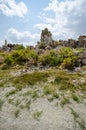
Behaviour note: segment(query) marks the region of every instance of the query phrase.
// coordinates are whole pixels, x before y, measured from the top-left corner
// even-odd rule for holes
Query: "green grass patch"
[[[30,109],[31,101],[32,100],[30,100],[26,102],[25,108],[27,108],[29,110]]]
[[[76,125],[76,122],[79,126],[81,130],[86,130],[86,123],[85,122],[79,115],[75,110],[72,109],[74,108],[70,108],[71,112],[74,117],[74,121]]]
[[[70,102],[69,98],[65,97],[61,100],[60,105],[63,106],[67,104],[70,104]]]
[[[49,102],[52,102],[54,99],[54,97],[52,96],[47,98]]]
[[[38,82],[42,82],[40,81],[46,82],[47,80],[48,74],[44,72],[34,72],[30,74],[24,74],[20,76],[14,78],[13,83],[13,84],[16,88],[20,89],[27,86],[36,84]]]
[[[18,107],[20,103],[21,103],[19,99],[15,100],[13,99],[15,98],[10,99],[12,98],[8,99],[8,103],[10,103],[10,104],[15,106]]]
[[[8,104],[9,103],[13,105],[14,99],[13,98],[9,98],[8,100]]]
[[[35,101],[37,98],[39,98],[38,91],[37,90],[33,90],[31,96]]]
[[[34,120],[35,118],[38,122],[39,121],[41,116],[42,116],[43,111],[37,111],[34,113],[33,114]]]
[[[4,87],[4,82],[2,80],[0,83],[0,87]]]
[[[60,76],[56,76],[55,81],[55,83],[60,84],[58,83],[62,83],[62,81],[68,81],[69,79],[69,77],[68,76],[58,75]]]
[[[53,97],[57,99],[59,98],[59,95],[56,91],[53,93]]]
[[[11,90],[11,91],[6,93],[6,97],[11,96],[9,95],[17,94],[15,93],[19,90],[16,89],[15,89]]]
[[[30,90],[24,93],[23,92],[23,96],[30,96],[32,94],[32,90]]]
[[[28,91],[23,94],[23,96],[29,96],[35,100],[35,99],[39,98],[38,90],[35,90],[33,87],[33,89]]]
[[[4,102],[4,101],[0,99],[0,111],[2,109]]]
[[[60,88],[58,89],[63,90],[69,90],[74,91],[75,90],[75,86],[69,81],[67,81],[63,80],[60,85]]]
[[[45,87],[44,85],[43,94],[46,95],[52,94],[52,87],[47,85]]]
[[[76,94],[72,93],[72,96],[73,100],[77,102],[78,103],[80,103],[80,99],[79,98]]]
[[[15,117],[18,118],[20,113],[20,110],[18,108],[14,113]]]

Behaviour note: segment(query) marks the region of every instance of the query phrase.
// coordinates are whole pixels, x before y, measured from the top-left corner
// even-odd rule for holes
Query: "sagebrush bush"
[[[60,62],[62,67],[68,69],[73,69],[74,65],[75,66],[77,58],[74,53],[72,49],[68,47],[64,47],[60,48],[58,52],[59,62]]]
[[[39,56],[39,62],[43,65],[57,66],[58,64],[58,58],[56,52],[53,50],[49,50],[51,51],[47,51],[43,54]]]
[[[36,62],[37,62],[37,58],[38,56],[35,50],[25,49],[19,49],[21,50],[16,50],[11,52],[11,54],[6,55],[5,58],[4,62],[8,65],[9,65],[9,66],[18,64],[21,65],[29,61],[31,65],[32,64]]]

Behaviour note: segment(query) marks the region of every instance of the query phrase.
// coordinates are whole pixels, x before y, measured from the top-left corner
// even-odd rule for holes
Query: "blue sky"
[[[53,39],[59,40],[60,39],[66,39],[73,38],[75,39],[79,37],[79,35],[86,35],[86,0],[0,0],[0,45],[2,45],[3,44],[5,39],[12,43],[22,43],[26,45],[35,45],[40,38],[40,36],[41,30],[45,28],[46,27],[51,31],[53,35]]]

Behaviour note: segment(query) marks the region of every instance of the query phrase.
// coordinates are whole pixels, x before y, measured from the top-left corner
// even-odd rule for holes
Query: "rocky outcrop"
[[[38,41],[36,46],[35,47],[35,48],[33,46],[29,46],[30,49],[37,49],[35,50],[40,53],[43,52],[45,51],[43,50],[49,50],[54,49],[60,45],[63,46],[74,48],[78,48],[83,47],[81,48],[86,48],[86,36],[85,35],[81,36],[79,36],[78,40],[71,39],[65,40],[61,40],[57,41],[53,40],[52,35],[52,33],[46,28],[43,30],[42,30],[40,38],[40,41]],[[12,50],[15,50],[19,44],[11,44],[6,41],[8,40],[5,40],[5,44],[1,47],[3,48],[0,48],[1,52],[3,50],[4,51],[8,51],[8,52]]]
[[[2,50],[5,51],[9,52],[10,51],[14,49],[16,45],[17,47],[17,44],[15,44],[7,43],[7,40],[5,40],[5,44],[2,46]]]
[[[78,40],[71,39],[65,40],[59,40],[58,43],[59,43],[57,46],[56,42],[58,41],[54,41],[52,38],[52,34],[46,27],[43,31],[42,29],[41,36],[41,38],[39,42],[37,43],[39,43],[39,47],[37,48],[46,49],[44,48],[49,49],[47,48],[52,49],[58,46],[59,45],[65,46],[73,48],[80,48],[78,47],[86,48],[86,36],[79,36]]]
[[[70,39],[66,40],[68,41],[64,40],[59,40],[60,45],[74,48],[78,48],[83,47],[81,48],[86,48],[86,36],[79,36],[78,40]]]
[[[80,62],[81,66],[85,66],[86,64],[86,51],[84,51],[80,54],[79,58],[80,56]]]
[[[40,41],[39,40],[36,46],[36,47],[37,52],[41,53],[39,52],[44,52],[44,50],[50,50],[55,48],[59,45],[58,42],[59,41],[54,41],[52,38],[52,34],[46,27],[43,31],[42,29]]]
[[[86,48],[86,36],[81,36],[78,38],[79,42],[79,46],[82,47]]]
[[[42,29],[40,42],[43,43],[48,44],[48,45],[52,44],[53,41],[51,32],[47,30],[49,29],[45,28],[43,31]]]

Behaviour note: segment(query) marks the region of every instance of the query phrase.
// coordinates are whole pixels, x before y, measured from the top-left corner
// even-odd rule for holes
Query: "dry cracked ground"
[[[71,72],[55,69],[46,70],[41,72],[30,72],[20,73],[19,74],[20,70],[13,70],[5,71],[0,70],[1,71],[0,76],[0,130],[86,130],[86,69],[83,69],[79,72]]]

